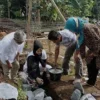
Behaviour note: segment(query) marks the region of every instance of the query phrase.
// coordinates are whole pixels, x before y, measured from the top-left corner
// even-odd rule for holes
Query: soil
[[[53,97],[53,100],[70,100],[71,95],[73,91],[73,83],[74,77],[73,79],[74,74],[74,70],[73,72],[74,67],[72,66],[71,65],[72,72],[70,76],[62,76],[61,81],[55,82],[51,82],[51,83],[47,90],[48,90],[48,94]],[[40,40],[42,43],[44,48],[47,52],[48,56],[48,62],[49,64],[54,65],[54,52],[55,44],[51,43],[53,42],[50,43],[51,47],[51,52],[49,52],[49,48],[48,50],[49,46],[48,42],[45,38],[45,40]],[[84,87],[86,93],[91,93],[95,92],[99,93],[98,92],[100,93],[100,77],[99,77],[96,83],[95,87]],[[65,49],[67,49],[62,46],[60,50],[60,54],[63,58],[65,50]],[[58,60],[58,66],[61,67],[61,64],[63,60],[60,56]],[[31,42],[28,50],[32,49],[33,48],[29,48],[32,47],[32,43],[34,42]],[[96,97],[97,100],[100,100],[100,97]],[[71,60],[73,60],[72,58]]]
[[[61,81],[56,82],[52,82],[49,87],[49,91],[52,91],[48,93],[53,97],[53,100],[70,100],[71,95],[73,91],[73,87],[74,89],[72,82],[73,84],[73,76],[62,76]],[[93,92],[97,93],[100,93],[100,88],[99,88],[98,90],[96,87],[89,87],[85,86],[83,87],[85,91],[85,93],[95,93]],[[100,83],[100,81],[98,81],[96,82],[97,86],[96,84],[97,88],[99,86],[100,87]],[[100,100],[100,97],[96,97],[95,96],[96,100]]]
[[[70,100],[71,95],[73,91],[73,84],[72,84],[74,77],[73,79],[73,74],[69,76],[62,76],[61,81],[55,82],[51,82],[50,86],[48,88],[48,92],[53,98],[53,100]],[[50,41],[50,45],[47,39],[42,40],[44,39],[40,40],[42,43],[44,48],[47,52],[48,56],[48,63],[52,64],[53,66],[54,62],[54,51],[55,45],[51,42]],[[6,23],[10,23],[11,26],[13,22],[11,20],[7,19],[0,19],[0,22],[4,23],[2,24],[1,24],[0,28],[0,32],[4,32],[8,33],[16,30],[16,27],[20,29],[19,27],[21,26],[14,24],[13,25],[14,28],[12,28],[6,25]],[[95,87],[84,87],[85,91],[88,93],[96,92],[100,92],[100,77],[99,77],[96,83]],[[62,46],[60,50],[60,54],[61,58],[60,56],[58,60],[58,65],[61,66],[62,60],[64,59],[62,59],[64,55],[65,49],[67,49]],[[28,52],[32,50],[33,42],[32,40],[31,43],[30,41],[28,45],[24,50],[24,52]],[[36,32],[35,36],[33,32],[33,37],[30,38],[34,39],[32,38],[36,36],[38,40],[38,36],[40,38],[46,36],[42,33],[43,34],[37,33]],[[27,55],[23,58],[22,56],[21,60],[25,59],[24,60],[24,62],[23,62],[24,64]],[[98,97],[97,100],[100,100],[100,97]],[[49,44],[50,46],[52,48],[49,48]]]
[[[18,29],[23,29],[23,27],[17,24],[10,19],[6,18],[2,18],[2,20],[0,17],[0,24],[1,22],[0,27],[0,32],[6,32],[7,34],[14,31]]]

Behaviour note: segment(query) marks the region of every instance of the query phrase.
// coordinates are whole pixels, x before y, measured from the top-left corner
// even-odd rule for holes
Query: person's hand
[[[38,84],[43,85],[43,79],[42,79],[38,77],[37,76],[36,80]]]
[[[58,66],[56,62],[54,65],[54,68],[57,68]]]
[[[0,98],[0,100],[4,100],[6,99]]]
[[[75,54],[74,53],[74,58],[75,62],[77,62],[79,58],[79,55]]]
[[[45,72],[46,72],[46,67],[42,67],[42,71]]]
[[[12,67],[12,65],[9,60],[6,60],[6,63],[9,69],[13,68]]]
[[[19,61],[19,56],[14,59],[18,61]]]
[[[8,65],[9,70],[10,69],[12,68],[12,64],[10,62]]]
[[[88,57],[92,57],[97,56],[96,54],[92,53],[88,55],[90,56]]]
[[[19,60],[19,56],[16,56],[14,60],[20,61]]]

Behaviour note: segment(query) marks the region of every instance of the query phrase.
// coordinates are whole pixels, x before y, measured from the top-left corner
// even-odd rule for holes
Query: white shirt
[[[62,41],[57,45],[64,45],[65,47],[69,47],[70,46],[74,43],[76,42],[76,35],[70,31],[66,29],[63,30],[58,32],[61,34],[62,38]]]
[[[42,54],[41,59],[47,59],[46,51],[44,50],[42,50]],[[27,59],[24,65],[24,72],[28,71],[27,70]],[[28,54],[27,58],[32,55],[34,56],[33,51],[32,51]]]
[[[15,42],[14,37],[14,33],[16,32],[13,32],[9,34],[4,37],[0,42],[0,59],[3,64],[6,64],[6,60],[7,60],[11,63],[13,63],[17,53],[20,52],[18,53],[22,53],[24,45],[24,41],[23,43],[19,45]]]

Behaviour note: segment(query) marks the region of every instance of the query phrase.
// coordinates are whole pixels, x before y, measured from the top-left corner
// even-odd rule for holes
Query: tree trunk
[[[26,28],[27,38],[29,39],[30,38],[31,30],[31,19],[32,7],[32,0],[26,0],[26,19],[27,17]],[[29,42],[27,40],[25,46],[26,44],[26,48],[28,48],[28,46]]]
[[[10,18],[10,2],[11,1],[7,0],[8,8],[8,18]]]
[[[37,21],[40,26],[40,18],[41,20],[40,15],[40,9],[38,9],[37,12]],[[37,0],[38,5],[40,5],[40,0]]]
[[[32,8],[32,0],[28,0],[28,13],[27,26],[27,37],[28,39],[31,33],[31,20]]]

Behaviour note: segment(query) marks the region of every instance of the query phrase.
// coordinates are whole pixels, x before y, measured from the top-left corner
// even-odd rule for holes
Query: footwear
[[[74,84],[74,89],[76,89],[80,90],[82,94],[86,93],[84,91],[84,89],[81,83],[78,82]]]
[[[87,73],[83,73],[83,76],[86,77],[88,76]]]
[[[100,97],[100,93],[95,92],[91,94],[94,96],[95,97]]]
[[[82,80],[86,81],[90,79],[87,77],[82,77]]]
[[[84,82],[83,81],[82,86],[91,86],[89,87],[95,86],[87,83],[88,82]]]
[[[75,79],[73,82],[73,84],[78,83],[76,82],[81,83],[82,81],[82,79]]]

